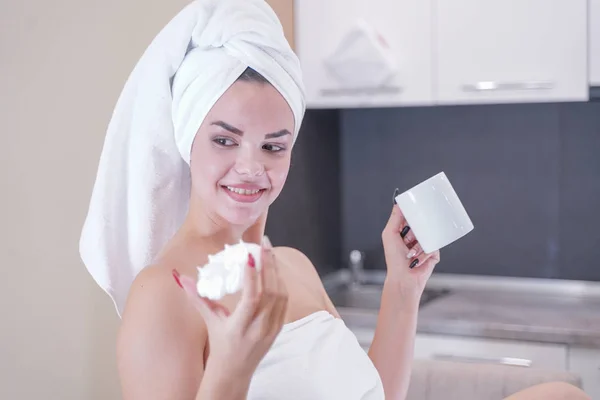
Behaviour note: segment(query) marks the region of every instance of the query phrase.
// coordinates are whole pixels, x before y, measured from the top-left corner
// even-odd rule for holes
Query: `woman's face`
[[[294,116],[286,101],[274,87],[267,83],[237,81],[225,92],[208,113],[197,134],[192,147],[191,160],[192,191],[209,213],[215,213],[229,223],[236,225],[252,225],[268,208],[281,192],[289,171],[294,128]]]

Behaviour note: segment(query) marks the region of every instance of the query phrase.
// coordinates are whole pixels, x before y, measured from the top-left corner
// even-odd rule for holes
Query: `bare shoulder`
[[[146,329],[145,334],[152,334],[155,327],[157,331],[163,332],[167,329],[172,329],[184,333],[189,330],[193,330],[196,335],[198,330],[203,328],[204,324],[199,314],[190,303],[185,293],[176,283],[169,269],[162,266],[150,266],[141,271],[132,284],[123,315],[122,320],[121,331],[126,333],[128,329],[137,329],[141,324]]]
[[[273,250],[275,252],[276,256],[289,257],[294,257],[300,259],[302,259],[310,263],[310,261],[306,255],[299,250],[291,247],[283,246],[277,246],[279,247],[274,247]]]
[[[276,247],[274,250],[275,254],[282,262],[284,266],[288,266],[293,268],[300,273],[302,280],[309,283],[312,288],[319,294],[327,310],[333,315],[337,317],[340,317],[336,309],[324,287],[322,280],[316,268],[309,258],[304,253],[297,249],[289,247]]]
[[[312,262],[304,253],[297,249],[290,247],[283,247],[275,247],[274,250],[275,255],[283,261],[283,263],[291,265],[301,270],[305,273],[317,278],[320,280],[317,270]]]
[[[117,341],[117,360],[124,398],[189,398],[196,392],[203,372],[203,358],[207,337],[206,329],[200,316],[190,303],[184,291],[179,288],[168,269],[157,266],[151,266],[143,270],[136,278],[131,288],[122,318]],[[181,382],[187,383],[182,387]]]
[[[180,293],[174,280],[167,271],[167,269],[159,266],[149,266],[141,271],[135,279],[131,287],[123,315],[123,322],[134,320],[142,316],[159,319],[165,317],[165,314],[176,316],[182,312],[181,307],[185,299],[184,293]],[[151,314],[143,311],[152,310]]]

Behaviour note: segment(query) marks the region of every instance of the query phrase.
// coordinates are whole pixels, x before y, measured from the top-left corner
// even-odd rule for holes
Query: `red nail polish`
[[[256,266],[255,260],[252,254],[250,252],[248,255],[248,264],[251,268],[255,268]]]
[[[184,288],[183,287],[180,280],[180,276],[179,272],[175,269],[173,269],[172,272],[173,277],[178,285],[182,288]]]

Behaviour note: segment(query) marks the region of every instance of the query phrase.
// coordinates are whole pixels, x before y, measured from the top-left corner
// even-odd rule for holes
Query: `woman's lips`
[[[265,190],[254,185],[236,185],[234,186],[222,186],[222,187],[229,197],[238,202],[247,203],[251,203],[257,201],[261,197]]]

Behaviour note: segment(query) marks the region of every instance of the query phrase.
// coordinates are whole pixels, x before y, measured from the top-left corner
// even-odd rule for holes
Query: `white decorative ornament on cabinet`
[[[402,0],[367,2],[360,0],[296,0],[294,4],[295,38],[296,50],[302,65],[307,95],[308,108],[338,108],[364,106],[383,107],[406,105],[427,105],[432,103],[431,38],[431,2],[419,0]]]
[[[341,39],[339,43],[334,49],[333,53],[326,57],[323,62],[327,75],[333,79],[325,83],[320,91],[321,95],[325,96],[369,94],[373,95],[384,92],[395,93],[401,89],[393,84],[393,80],[398,71],[398,66],[394,54],[385,39],[375,27],[363,19],[358,19],[355,23]]]

